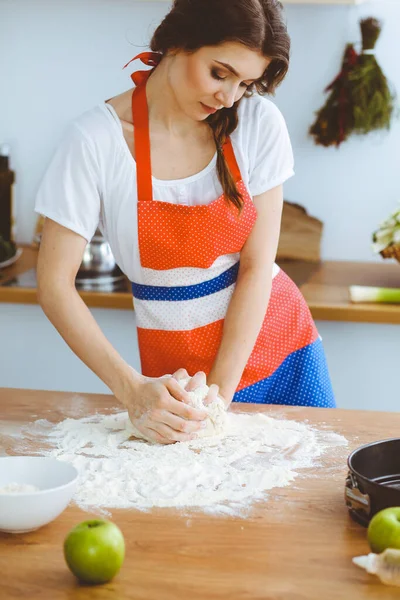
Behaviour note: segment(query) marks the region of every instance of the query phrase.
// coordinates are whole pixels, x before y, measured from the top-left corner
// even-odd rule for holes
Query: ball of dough
[[[224,431],[227,419],[226,411],[226,407],[223,401],[218,396],[210,405],[205,405],[204,402],[209,390],[209,386],[205,384],[188,393],[190,398],[190,405],[196,409],[203,410],[209,414],[206,420],[206,427],[196,432],[198,438],[210,437],[217,435],[221,435]],[[190,380],[190,378],[185,378],[177,381],[183,389]]]

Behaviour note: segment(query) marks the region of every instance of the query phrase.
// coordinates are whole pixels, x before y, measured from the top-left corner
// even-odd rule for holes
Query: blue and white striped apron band
[[[239,268],[239,261],[227,270],[218,276],[210,280],[195,285],[181,286],[152,286],[132,283],[132,291],[134,298],[139,300],[160,301],[179,301],[192,300],[210,295],[220,291],[232,285],[237,279]]]

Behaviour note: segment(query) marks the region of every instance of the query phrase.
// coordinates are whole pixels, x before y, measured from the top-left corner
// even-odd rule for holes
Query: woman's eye
[[[225,77],[220,75],[217,70],[213,69],[212,68],[211,73],[212,77],[217,80],[219,81],[223,81],[227,79],[226,75]],[[240,82],[240,87],[242,87],[246,89],[246,90],[250,90],[252,88],[253,84],[253,83],[249,85],[244,82]]]
[[[211,72],[212,77],[217,80],[221,81],[225,79],[225,77],[220,76],[216,70],[212,69]]]

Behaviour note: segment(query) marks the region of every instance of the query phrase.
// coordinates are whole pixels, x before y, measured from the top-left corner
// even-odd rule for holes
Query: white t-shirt
[[[137,198],[136,165],[124,138],[120,120],[111,105],[103,103],[88,111],[73,121],[57,150],[44,176],[36,198],[35,211],[90,240],[98,226],[109,243],[114,256],[121,269],[132,281],[140,265],[137,235]],[[294,174],[292,149],[285,121],[278,108],[269,100],[256,94],[241,101],[238,112],[239,120],[238,126],[231,136],[233,147],[244,183],[253,197],[281,184]],[[200,172],[184,179],[164,181],[153,178],[153,198],[162,201],[185,205],[208,204],[221,195],[222,189],[217,175],[215,154],[208,166]]]

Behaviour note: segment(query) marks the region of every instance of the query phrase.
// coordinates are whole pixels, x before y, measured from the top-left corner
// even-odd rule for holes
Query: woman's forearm
[[[127,387],[133,387],[135,382],[139,383],[143,377],[127,364],[104,335],[90,311],[74,288],[54,283],[39,287],[39,301],[44,312],[71,349],[110,389],[118,399],[122,400],[126,395]]]
[[[262,325],[268,305],[272,284],[272,275],[267,269],[255,268],[249,268],[239,273],[235,289],[231,299],[225,319],[222,338],[217,355],[207,380],[208,385],[214,383],[218,385],[220,393],[227,401],[231,401],[235,391],[254,346]]]

